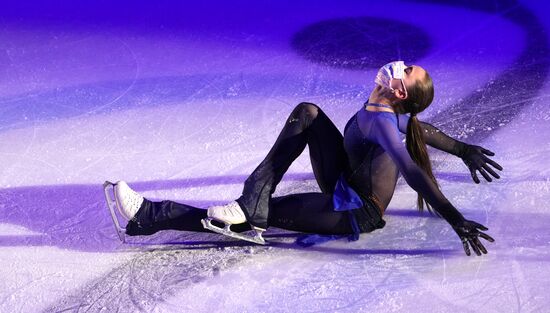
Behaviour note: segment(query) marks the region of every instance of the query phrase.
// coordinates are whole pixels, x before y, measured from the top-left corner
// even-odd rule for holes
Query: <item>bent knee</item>
[[[320,109],[318,106],[312,103],[304,102],[300,102],[295,108],[292,115],[296,118],[308,119],[312,119],[316,118],[319,113]]]

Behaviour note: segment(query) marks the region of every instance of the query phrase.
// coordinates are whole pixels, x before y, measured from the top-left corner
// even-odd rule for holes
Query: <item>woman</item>
[[[113,184],[106,182],[105,191],[115,224],[114,203],[128,220],[126,229],[118,228],[129,235],[146,235],[165,229],[200,231],[207,229],[230,236],[259,243],[264,243],[261,233],[270,226],[297,231],[325,234],[350,234],[350,240],[357,240],[360,234],[384,227],[385,223],[382,217],[393,195],[399,172],[418,194],[417,208],[422,211],[424,204],[441,216],[451,225],[462,241],[466,254],[470,256],[470,246],[478,256],[487,251],[478,237],[494,242],[493,238],[479,231],[488,229],[473,221],[466,220],[441,192],[433,175],[425,144],[461,157],[469,168],[475,182],[480,183],[475,171],[480,172],[487,181],[500,177],[488,164],[502,171],[501,166],[486,156],[495,154],[485,149],[456,141],[429,124],[419,122],[416,116],[431,104],[434,94],[432,80],[426,71],[418,66],[405,66],[401,60],[382,66],[375,78],[376,86],[365,105],[347,123],[343,136],[318,106],[310,103],[300,103],[290,115],[270,152],[245,182],[242,196],[228,205],[211,207],[205,210],[170,201],[154,202],[147,200],[132,190],[123,182]],[[281,197],[272,197],[276,187],[291,164],[301,153],[308,144],[313,171],[322,193],[293,194]],[[231,231],[229,226],[235,224],[236,232],[253,228],[253,236]],[[110,185],[114,189],[115,201],[109,199],[107,189]],[[222,228],[212,225],[213,221],[225,223],[226,227]],[[406,133],[406,145],[399,136],[399,132]]]

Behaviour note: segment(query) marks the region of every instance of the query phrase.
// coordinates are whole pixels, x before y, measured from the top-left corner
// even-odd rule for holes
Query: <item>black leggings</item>
[[[347,213],[333,211],[332,196],[336,182],[348,163],[343,144],[343,136],[332,122],[317,105],[309,103],[299,103],[291,113],[275,143],[265,158],[245,182],[242,196],[237,200],[251,224],[263,228],[273,226],[295,231],[325,234],[348,234],[352,231]],[[141,235],[150,234],[162,229],[171,229],[189,231],[205,231],[200,222],[206,215],[206,210],[170,201],[153,202],[146,199],[136,215],[135,220],[128,223],[127,230],[128,235]],[[312,193],[292,194],[280,197],[272,197],[276,187],[291,164],[303,151],[308,144],[314,174],[322,193]],[[234,231],[250,229],[249,225],[232,225]]]

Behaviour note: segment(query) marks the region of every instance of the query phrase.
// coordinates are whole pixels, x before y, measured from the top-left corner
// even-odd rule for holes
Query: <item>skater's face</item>
[[[411,90],[419,81],[424,81],[426,77],[426,71],[422,67],[415,65],[410,65],[405,68],[404,73],[403,79],[393,79],[391,83],[394,90],[394,94],[398,99],[403,100],[407,98],[408,94],[407,90]]]
[[[415,65],[410,65],[412,66],[408,66],[405,70],[404,82],[406,87],[411,87],[416,84],[418,80],[424,80],[426,76],[426,72],[422,67]]]

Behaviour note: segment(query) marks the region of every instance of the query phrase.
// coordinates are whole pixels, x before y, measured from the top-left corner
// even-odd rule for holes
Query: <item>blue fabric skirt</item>
[[[379,208],[370,197],[361,195],[354,190],[347,182],[343,173],[337,181],[333,197],[334,211],[347,211],[349,219],[353,232],[348,239],[351,241],[355,241],[359,239],[360,233],[371,232],[377,229],[383,228],[385,226],[385,222],[383,219]]]

